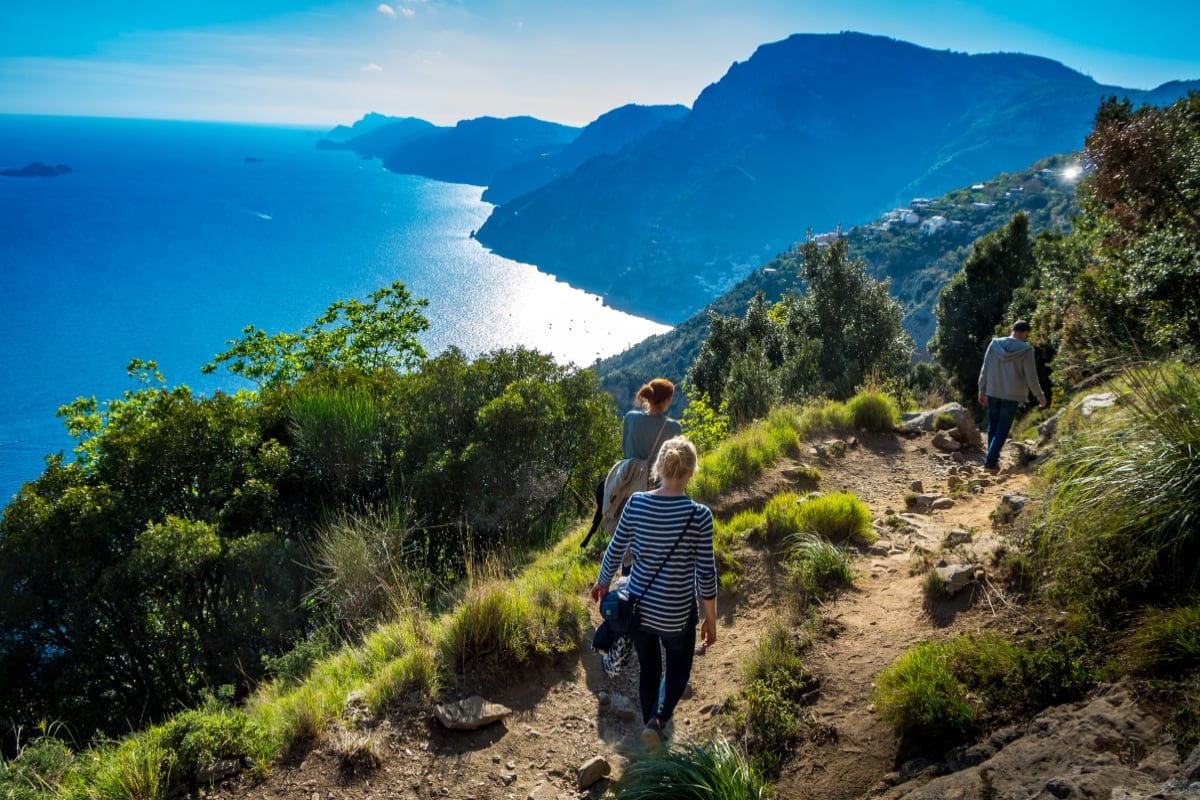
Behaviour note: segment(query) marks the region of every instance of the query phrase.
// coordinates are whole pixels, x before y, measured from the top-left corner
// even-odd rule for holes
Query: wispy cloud
[[[415,10],[411,8],[407,7],[402,7],[398,10],[406,17],[411,17],[415,15]]]
[[[363,71],[370,72],[383,72],[383,68],[379,65],[374,63],[369,63],[359,68]]]
[[[387,16],[394,18],[396,17],[396,10],[390,5],[386,3],[382,3],[377,6],[377,11]]]

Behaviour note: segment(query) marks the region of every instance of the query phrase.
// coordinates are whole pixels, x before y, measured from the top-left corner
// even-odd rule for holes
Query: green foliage
[[[362,385],[340,386],[315,386],[311,384],[297,387],[288,400],[292,439],[296,452],[308,471],[336,497],[362,493],[367,484],[376,473],[383,458],[381,448],[383,413],[378,401]]]
[[[415,367],[426,356],[416,337],[428,328],[428,321],[419,310],[429,305],[427,300],[413,298],[400,281],[372,292],[367,302],[352,299],[333,302],[323,315],[297,333],[268,334],[252,325],[245,327],[242,339],[229,340],[230,349],[218,354],[201,370],[208,374],[224,363],[230,372],[255,382],[261,387],[289,384],[301,376],[330,368],[369,372],[378,369],[389,369],[402,372]]]
[[[407,508],[386,507],[357,513],[342,512],[318,528],[312,540],[310,560],[316,573],[312,595],[345,633],[352,635],[366,630],[392,617],[400,610],[423,603],[431,603],[439,590],[444,590],[456,577],[448,573],[436,574],[428,568],[430,541],[425,530],[410,520]]]
[[[1200,604],[1166,609],[1150,609],[1144,614],[1135,627],[1132,634],[1131,654],[1135,667],[1142,672],[1165,675],[1178,675],[1200,667]]]
[[[993,334],[1002,328],[1014,291],[1031,277],[1035,268],[1028,219],[1024,213],[1018,213],[1002,228],[986,235],[976,242],[961,269],[942,290],[935,309],[937,329],[929,344],[929,351],[950,376],[961,401],[966,402],[977,396],[977,380],[982,359]]]
[[[881,717],[902,734],[930,742],[933,747],[945,747],[960,742],[971,732],[1032,715],[1047,707],[1079,698],[1095,681],[1087,662],[1088,645],[1076,636],[1059,637],[1039,647],[1027,639],[1023,647],[991,634],[966,634],[942,641],[923,643],[905,652],[877,677],[874,699]]]
[[[893,400],[883,392],[875,391],[858,393],[847,402],[846,407],[855,427],[871,431],[886,432],[892,431],[901,419],[899,410]]]
[[[703,456],[690,488],[694,496],[703,501],[712,501],[722,493],[749,484],[780,458],[798,455],[802,440],[824,433],[852,430],[852,421],[844,403],[817,400],[801,407],[785,406],[773,408],[766,419],[757,421],[727,438],[713,451]]]
[[[847,551],[812,533],[800,532],[790,537],[786,545],[790,555],[785,565],[791,577],[796,596],[804,603],[825,597],[838,590],[852,585],[855,577],[852,565],[852,555]]]
[[[951,652],[939,643],[924,643],[907,651],[877,676],[874,701],[882,719],[903,734],[925,738],[935,745],[942,745],[955,741],[969,729],[973,721],[966,688],[949,667]]]
[[[796,507],[794,519],[795,530],[814,533],[832,542],[846,542],[857,536],[872,544],[877,539],[871,524],[872,517],[869,508],[853,494],[844,492],[833,492],[809,497]]]
[[[202,768],[218,760],[248,758],[255,762],[270,754],[270,746],[264,734],[243,710],[211,708],[186,711],[171,718],[159,731],[161,748],[172,754],[176,781],[195,774]]]
[[[1061,449],[1049,468],[1055,487],[1044,507],[1042,554],[1045,564],[1054,571],[1058,595],[1076,608],[1103,621],[1115,621],[1121,612],[1138,605],[1194,595],[1200,587],[1200,542],[1195,535],[1200,514],[1200,382],[1200,372],[1193,368],[1170,365],[1154,369],[1131,371],[1124,376],[1130,388],[1122,415],[1080,431],[1070,447]]]
[[[611,400],[599,392],[592,372],[557,365],[552,357],[521,348],[492,352],[472,362],[454,348],[427,362],[420,371],[405,376],[397,412],[405,444],[395,459],[396,490],[418,508],[428,525],[451,525],[472,530],[480,542],[518,544],[537,540],[583,508],[587,498],[591,498],[598,475],[603,475],[619,455],[618,433]],[[447,556],[461,564],[463,552],[454,548],[467,540],[462,534],[438,538]]]
[[[752,754],[752,764],[766,775],[777,775],[780,767],[788,758],[792,746],[802,733],[805,720],[803,709],[806,700],[819,684],[805,669],[799,642],[787,626],[777,622],[770,627],[746,663],[744,670],[749,684],[743,691],[746,704],[745,748]]]
[[[861,261],[848,261],[844,239],[824,249],[809,241],[796,255],[806,292],[800,295],[788,294],[772,306],[761,293],[750,303],[743,318],[709,315],[710,332],[689,372],[689,381],[716,403],[727,403],[731,420],[738,426],[765,415],[772,406],[818,396],[846,399],[871,376],[890,377],[899,375],[907,365],[913,344],[901,326],[901,309],[889,293],[888,284],[869,278]]]
[[[730,431],[730,419],[727,401],[721,403],[720,408],[714,409],[709,394],[702,393],[697,397],[691,398],[682,415],[681,424],[684,435],[690,438],[700,452],[709,452],[726,439]],[[688,391],[685,385],[684,394]]]
[[[1035,324],[1048,332],[1048,343],[1053,349],[1056,381],[1079,388],[1134,358],[1166,358],[1196,354],[1196,331],[1200,326],[1200,292],[1195,291],[1200,270],[1200,162],[1194,157],[1200,142],[1200,93],[1193,92],[1166,108],[1146,106],[1135,110],[1128,101],[1106,100],[1097,111],[1094,129],[1086,141],[1086,154],[1092,170],[1081,185],[1081,211],[1069,234],[1039,242],[1040,280],[1032,294]]]
[[[768,796],[768,785],[748,763],[743,755],[724,739],[702,744],[687,743],[671,747],[658,757],[642,759],[632,762],[612,788],[612,796],[618,800],[657,800],[666,796],[676,800],[762,800]]]
[[[265,431],[277,420],[267,409],[221,393],[202,399],[181,388],[145,388],[103,407],[90,402],[94,415],[74,428],[89,431],[79,459],[70,465],[57,458],[7,506],[0,524],[0,706],[18,724],[47,716],[66,720],[82,739],[97,729],[125,728],[131,722],[151,720],[179,704],[197,700],[206,685],[243,684],[263,658],[283,652],[302,623],[302,577],[296,544],[278,535],[288,518],[278,488],[290,473],[286,453]]]
[[[0,796],[8,800],[48,800],[57,792],[75,764],[75,755],[67,744],[53,735],[43,734],[22,746],[11,762],[0,758]]]

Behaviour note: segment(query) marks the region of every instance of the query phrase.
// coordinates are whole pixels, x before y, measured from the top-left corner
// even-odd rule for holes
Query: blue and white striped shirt
[[[597,583],[608,587],[617,573],[626,550],[632,546],[634,562],[628,586],[629,593],[640,598],[641,630],[670,635],[684,630],[695,607],[697,591],[702,599],[715,599],[718,590],[713,545],[713,518],[709,508],[684,496],[663,496],[640,492],[632,495],[624,509],[616,530],[605,552]],[[692,513],[696,511],[686,532],[667,564],[662,565]],[[644,593],[653,578],[649,594]]]

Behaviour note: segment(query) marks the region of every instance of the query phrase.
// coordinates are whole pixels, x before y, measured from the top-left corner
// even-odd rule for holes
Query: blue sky
[[[505,116],[524,114],[580,126],[624,102],[689,104],[705,86],[719,79],[733,62],[747,59],[758,45],[799,32],[859,31],[890,36],[934,48],[970,52],[1018,51],[1050,57],[1110,85],[1145,89],[1173,79],[1200,78],[1200,2],[1009,0],[821,0],[475,0],[192,0],[0,0],[0,113],[40,113],[329,125],[352,121],[368,111],[417,116],[442,124],[482,115]]]

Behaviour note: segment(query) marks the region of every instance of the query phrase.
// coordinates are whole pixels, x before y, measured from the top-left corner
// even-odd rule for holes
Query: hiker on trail
[[[653,488],[651,467],[662,443],[683,433],[679,422],[666,416],[675,389],[674,384],[665,378],[655,378],[641,387],[636,394],[636,402],[639,407],[629,411],[623,419],[622,430],[623,457],[612,468],[596,489],[596,510],[590,529],[580,546],[584,548],[601,525],[608,534],[614,532],[626,502],[634,492],[646,491]],[[631,559],[625,558],[625,568],[629,567]]]
[[[591,590],[591,598],[597,602],[607,593],[628,548],[636,554],[628,585],[630,595],[638,599],[638,620],[630,635],[639,660],[639,699],[645,728],[641,736],[651,750],[660,748],[665,737],[664,731],[689,681],[696,641],[697,599],[703,608],[702,643],[706,648],[715,642],[717,581],[713,545],[713,518],[709,508],[688,498],[686,488],[697,467],[697,451],[686,437],[675,437],[662,444],[654,468],[661,485],[652,491],[635,493],[628,501],[602,561],[598,578]],[[660,679],[666,686],[660,703],[659,690]],[[661,648],[665,653],[665,677]]]
[[[998,470],[1000,452],[1007,438],[1020,405],[1028,400],[1030,393],[1037,397],[1040,409],[1047,407],[1047,400],[1038,380],[1034,351],[1027,341],[1032,326],[1026,321],[1018,320],[1012,325],[1010,337],[993,338],[985,354],[978,380],[978,402],[987,408],[988,445],[984,466],[988,470]]]
[[[623,419],[622,434],[623,457],[641,459],[654,464],[659,445],[667,440],[682,435],[682,429],[679,422],[668,417],[666,413],[671,403],[675,389],[674,383],[664,378],[655,378],[641,387],[636,395],[636,403],[638,407],[627,412]]]

